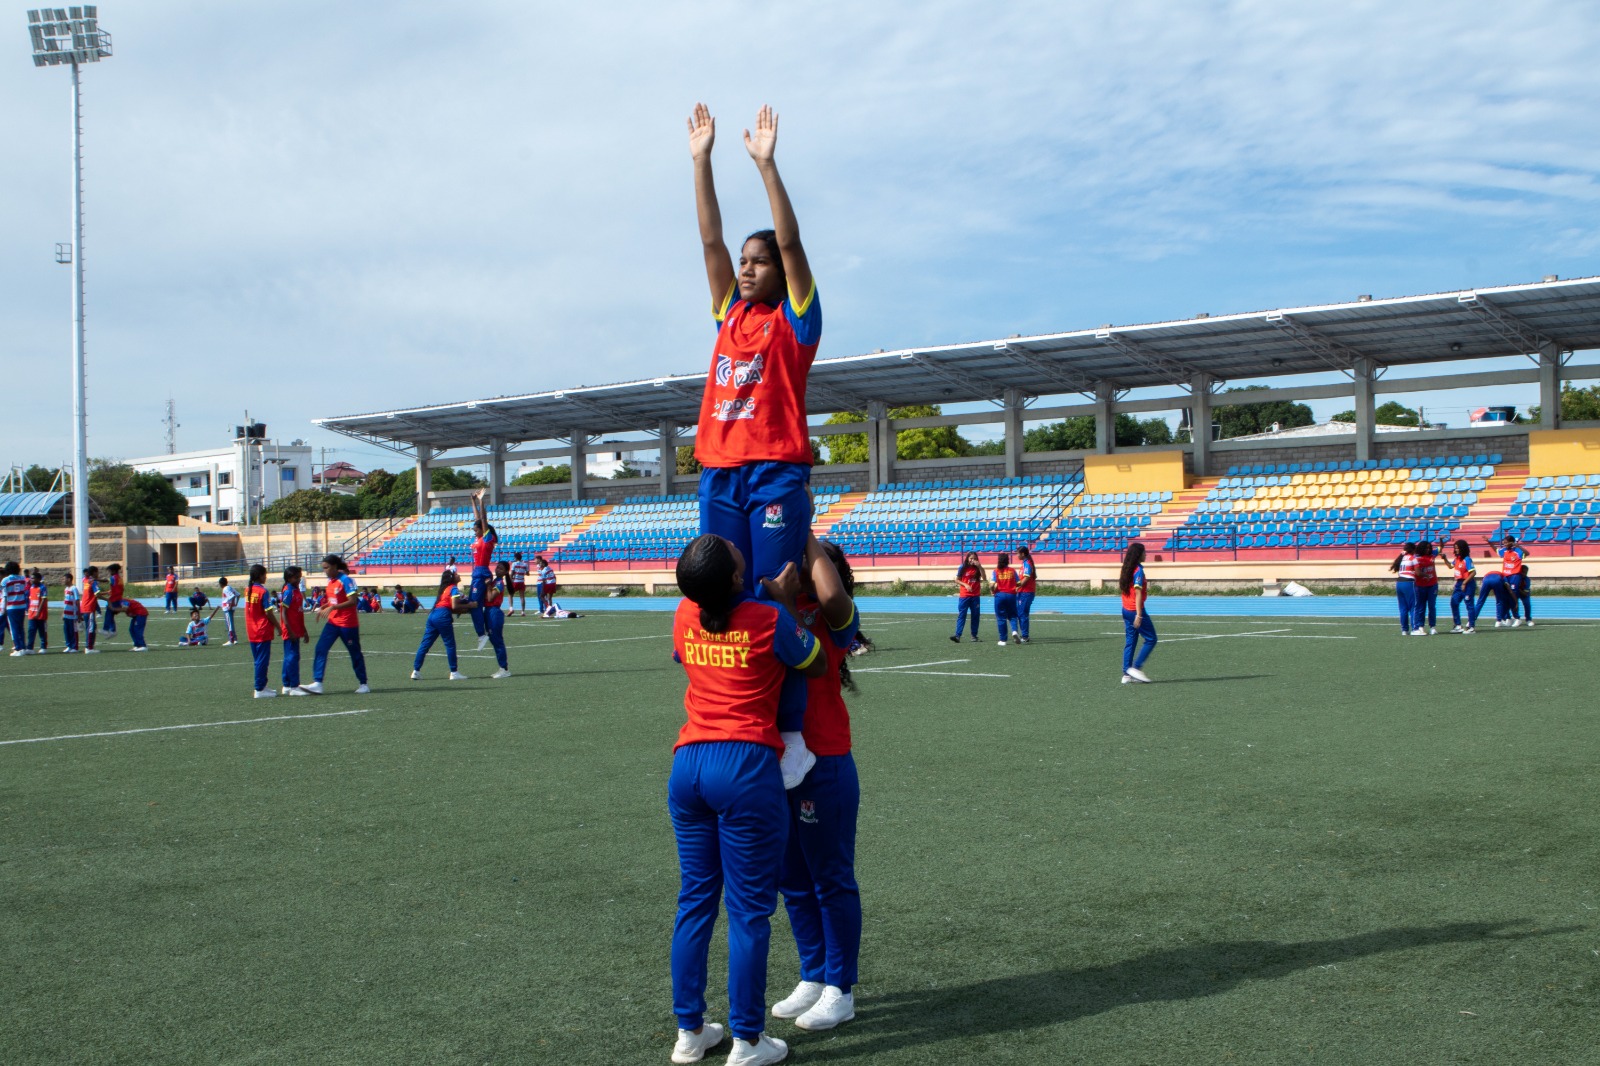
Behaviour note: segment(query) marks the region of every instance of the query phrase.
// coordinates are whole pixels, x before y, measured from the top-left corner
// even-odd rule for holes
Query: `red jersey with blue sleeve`
[[[1036,569],[1032,559],[1023,559],[1018,568],[1018,576],[1017,590],[1019,594],[1036,592]]]
[[[1475,567],[1472,559],[1469,555],[1455,559],[1451,567],[1458,587],[1463,587],[1469,581],[1473,579]]]
[[[149,612],[147,608],[139,601],[135,599],[126,601],[126,605],[125,612],[129,618],[134,618],[147,617]]]
[[[499,609],[503,602],[505,593],[503,579],[496,576],[488,585],[485,594],[485,602],[481,605],[487,609]]]
[[[41,585],[34,585],[29,587],[26,617],[31,620],[44,621],[48,619],[48,591],[46,587]]]
[[[769,602],[743,598],[730,611],[728,627],[718,634],[701,627],[699,606],[686,599],[679,604],[674,619],[674,651],[689,678],[684,701],[687,717],[674,748],[697,742],[730,741],[750,742],[781,750],[783,746],[776,722],[781,688],[788,668],[803,670],[821,653],[816,638],[783,608]]]
[[[304,616],[305,599],[303,594],[297,586],[287,584],[279,594],[279,622],[284,640],[308,639]]]
[[[959,587],[959,598],[977,598],[981,592],[982,575],[980,567],[965,563],[958,571],[956,579]]]
[[[807,748],[819,756],[848,755],[852,749],[849,713],[843,698],[840,666],[849,657],[849,650],[859,629],[859,616],[855,609],[846,625],[838,629],[833,629],[817,604],[807,599],[797,604],[803,624],[810,630],[828,661],[829,669],[824,676],[807,680],[807,700],[803,730]]]
[[[1522,569],[1524,556],[1521,550],[1517,548],[1507,548],[1501,553],[1502,569],[1501,574],[1507,577],[1520,575]]]
[[[1434,587],[1438,585],[1438,579],[1435,561],[1437,557],[1432,554],[1419,554],[1415,557],[1414,572],[1416,584],[1418,588]]]
[[[1129,611],[1139,611],[1141,606],[1141,592],[1147,596],[1146,579],[1142,565],[1135,567],[1131,580],[1129,589],[1121,594],[1122,609]]]
[[[90,615],[97,613],[99,605],[99,594],[100,590],[98,581],[90,578],[85,578],[82,583],[79,601],[79,610],[81,614]]]
[[[356,600],[358,590],[354,579],[347,574],[342,574],[329,581],[326,592],[326,602],[332,606],[328,613],[328,623],[344,628],[355,628],[359,626],[358,607]]]
[[[441,588],[432,607],[433,612],[442,610],[453,614],[453,609],[463,594],[458,583]]]
[[[740,300],[736,282],[713,314],[719,326],[711,367],[707,375],[695,440],[695,456],[704,468],[731,468],[768,460],[811,466],[813,459],[807,422],[806,389],[808,375],[820,342],[822,318],[814,280],[809,292],[798,298],[791,292],[776,306]]]
[[[497,534],[490,529],[472,542],[471,551],[474,569],[487,569],[491,567],[494,550],[497,543]]]
[[[253,582],[248,585],[244,600],[244,609],[247,641],[251,643],[266,643],[274,640],[275,630],[268,610],[273,606],[268,592],[265,586]]]
[[[125,588],[123,580],[120,575],[113,574],[110,578],[107,602],[114,606],[119,604],[125,599]]]
[[[994,570],[992,580],[995,595],[1015,595],[1018,589],[1018,579],[1016,570],[1007,567]]]

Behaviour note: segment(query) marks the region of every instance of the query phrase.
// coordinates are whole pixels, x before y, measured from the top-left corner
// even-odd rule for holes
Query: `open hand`
[[[709,158],[713,146],[715,134],[715,124],[707,106],[702,103],[697,103],[688,121],[689,140],[692,159],[700,160]]]
[[[762,578],[761,583],[764,589],[773,600],[787,607],[792,605],[801,588],[800,574],[796,566],[792,561],[787,563],[776,579]]]
[[[754,135],[748,128],[744,132],[744,142],[748,152],[758,165],[771,162],[774,156],[777,134],[778,118],[769,105],[763,105],[758,113]]]

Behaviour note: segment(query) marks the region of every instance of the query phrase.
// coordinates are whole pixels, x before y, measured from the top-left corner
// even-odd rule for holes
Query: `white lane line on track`
[[[8,740],[0,741],[0,746],[46,742],[52,741],[120,736],[163,731],[182,730],[270,722],[358,715],[370,713],[370,709],[361,709],[298,715],[277,716],[249,719],[140,728],[116,731]]]

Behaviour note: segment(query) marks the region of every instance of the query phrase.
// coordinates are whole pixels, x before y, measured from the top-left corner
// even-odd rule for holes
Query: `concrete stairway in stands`
[[[867,492],[853,492],[842,495],[840,499],[829,507],[827,513],[813,519],[813,534],[820,538],[824,537],[832,528],[850,514],[868,496]]]
[[[1470,542],[1476,550],[1507,516],[1509,509],[1524,486],[1530,469],[1525,465],[1502,465],[1487,482],[1484,491],[1478,494],[1478,499],[1461,521],[1459,535]]]
[[[589,529],[614,510],[614,504],[603,504],[594,511],[583,518],[575,525],[545,549],[549,553],[554,553],[572,544],[581,534]]]
[[[1195,480],[1189,488],[1173,493],[1173,499],[1165,504],[1160,512],[1154,516],[1139,538],[1145,545],[1147,552],[1152,554],[1162,550],[1173,533],[1185,524],[1195,509],[1218,483],[1221,479],[1213,477]]]
[[[347,561],[351,567],[359,567],[368,554],[382,547],[405,531],[417,521],[418,515],[412,515],[398,522],[381,536],[367,541],[361,545],[360,550]]]

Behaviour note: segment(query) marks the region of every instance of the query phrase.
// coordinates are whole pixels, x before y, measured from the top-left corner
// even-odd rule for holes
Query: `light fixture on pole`
[[[57,249],[57,261],[69,263],[73,266],[73,367],[72,371],[74,443],[72,484],[74,536],[74,570],[77,575],[90,564],[88,543],[87,432],[84,337],[83,211],[82,192],[82,127],[80,67],[111,56],[111,37],[100,29],[97,6],[29,10],[28,19],[35,67],[71,65],[73,152],[72,206],[73,238],[70,250]],[[65,250],[70,258],[62,258]]]

